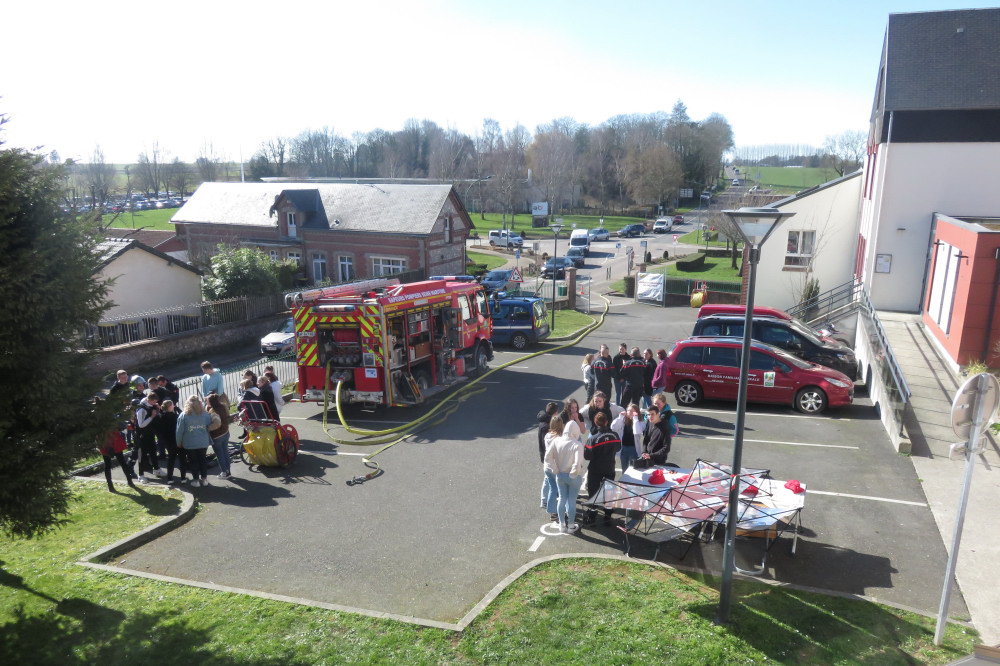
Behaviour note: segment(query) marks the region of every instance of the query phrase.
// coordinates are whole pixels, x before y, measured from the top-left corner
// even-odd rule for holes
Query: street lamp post
[[[495,175],[491,175],[472,181],[467,188],[462,202],[464,206],[468,198],[471,187],[477,183],[492,179]],[[462,269],[464,273],[468,271],[467,246],[468,237],[466,238],[463,250],[464,264]],[[471,215],[470,220],[471,222]]]
[[[719,606],[715,623],[727,623],[729,616],[735,560],[735,539],[739,513],[738,509],[743,440],[745,422],[749,364],[751,348],[752,318],[755,292],[756,266],[760,257],[760,248],[781,221],[795,214],[772,208],[742,208],[722,211],[730,220],[744,243],[746,260],[749,260],[749,268],[741,358],[732,466],[728,501]]]
[[[554,235],[554,250],[552,260],[553,264],[552,269],[552,295],[551,299],[552,309],[552,321],[551,328],[554,335],[555,321],[555,315],[556,309],[555,305],[556,295],[556,280],[558,271],[556,259],[557,255],[558,236],[564,224],[557,222],[549,225]]]

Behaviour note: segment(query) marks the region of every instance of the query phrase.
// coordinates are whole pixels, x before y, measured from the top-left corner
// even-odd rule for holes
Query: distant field
[[[127,212],[120,214],[116,220],[110,225],[114,228],[145,228],[174,231],[174,226],[168,222],[172,216],[176,213],[178,209],[157,209],[159,210],[143,211],[132,213]],[[104,215],[104,220],[105,224],[109,216]]]
[[[751,167],[740,167],[741,177],[752,183],[757,181],[759,176],[760,186],[765,188],[770,187],[797,191],[813,187],[837,178],[838,174],[835,170],[828,168],[768,167]]]
[[[585,229],[600,227],[600,220],[604,219],[604,227],[613,232],[627,224],[645,222],[642,218],[611,216],[604,216],[562,215],[562,219],[565,226],[559,237],[563,238],[567,237],[575,222],[576,228]],[[516,215],[513,224],[509,215],[507,219],[507,227],[519,232],[528,231],[528,238],[552,238],[551,231],[546,227],[532,228],[532,217],[528,214]],[[479,235],[485,237],[490,229],[502,229],[502,216],[498,213],[491,213],[487,212],[483,221],[479,213],[474,213],[470,215]]]

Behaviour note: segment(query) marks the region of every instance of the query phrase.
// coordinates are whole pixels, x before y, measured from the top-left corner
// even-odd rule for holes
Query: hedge
[[[697,271],[703,269],[706,256],[704,253],[700,252],[677,261],[676,266],[678,270],[683,272],[688,271]]]

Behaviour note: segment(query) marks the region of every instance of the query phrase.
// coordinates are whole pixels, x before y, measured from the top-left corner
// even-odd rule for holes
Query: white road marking
[[[848,498],[902,504],[920,507],[927,507],[927,502],[919,502],[879,497],[840,493],[824,491],[819,491],[808,489],[806,494],[813,495],[821,495],[837,497],[844,497]]]
[[[370,454],[364,453],[345,452],[335,451],[320,451],[304,449],[300,449],[300,452],[324,455],[350,456],[354,456],[363,457]]]
[[[748,410],[746,416],[755,416],[799,419],[826,418],[821,416],[815,416],[796,414],[783,414],[760,412],[755,412]],[[736,415],[735,410],[700,409],[681,407],[677,407],[683,410],[683,413],[727,414]],[[855,419],[838,417],[832,420],[839,421],[851,421]]]
[[[544,542],[545,538],[544,536],[539,536],[534,540],[533,544],[529,547],[528,552],[536,552],[542,543]]]
[[[861,447],[855,446],[838,445],[824,444],[771,440],[744,439],[744,442],[749,442],[771,444],[781,444],[793,446],[828,448],[835,448],[842,449],[857,450]],[[702,439],[723,440],[733,440],[732,436],[707,436]]]

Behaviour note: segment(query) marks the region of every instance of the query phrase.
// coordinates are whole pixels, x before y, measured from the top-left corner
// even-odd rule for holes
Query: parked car
[[[684,218],[682,214],[675,214],[672,220],[674,224],[683,224],[684,222]]]
[[[481,284],[488,293],[500,291],[504,290],[513,271],[509,269],[497,269],[488,272],[481,280]]]
[[[576,268],[582,268],[584,265],[586,252],[583,248],[577,247],[571,247],[566,251],[565,256],[570,259]]]
[[[828,407],[849,406],[853,401],[854,384],[846,375],[830,368],[807,362],[773,346],[755,341],[751,345],[751,354],[748,373],[747,397],[749,401],[792,405],[796,410],[809,414],[820,414]],[[679,406],[692,406],[704,399],[736,400],[738,396],[742,339],[730,337],[696,337],[677,342],[666,358],[666,391],[673,392]]]
[[[665,233],[669,232],[672,228],[672,220],[665,218],[659,218],[654,222],[653,229],[653,233]]]
[[[588,235],[592,242],[599,241],[610,241],[610,232],[606,229],[602,227],[598,228],[594,228],[588,229]]]
[[[833,340],[823,340],[813,331],[796,320],[754,315],[751,335],[753,339],[778,347],[806,361],[830,367],[842,373],[854,381],[858,376],[858,362],[853,350]],[[721,315],[712,315],[696,320],[691,336],[733,336],[742,338],[744,329],[745,316]]]
[[[547,260],[543,266],[541,273],[542,279],[552,279],[555,271],[555,279],[565,279],[565,269],[573,265],[572,260],[566,257],[552,257]]]
[[[617,235],[619,237],[637,237],[642,236],[645,231],[645,225],[640,223],[636,223],[627,225],[618,230]]]
[[[502,247],[514,246],[519,247],[523,245],[523,239],[516,233],[504,230],[490,230],[488,234],[488,241]]]
[[[293,319],[289,317],[273,331],[265,336],[260,340],[260,350],[262,355],[277,355],[287,353],[293,351],[295,347],[295,332]]]
[[[549,336],[550,330],[546,317],[546,309],[543,299],[535,297],[512,297],[491,301],[492,323],[492,339],[494,343],[508,343],[516,349],[520,350]]]

